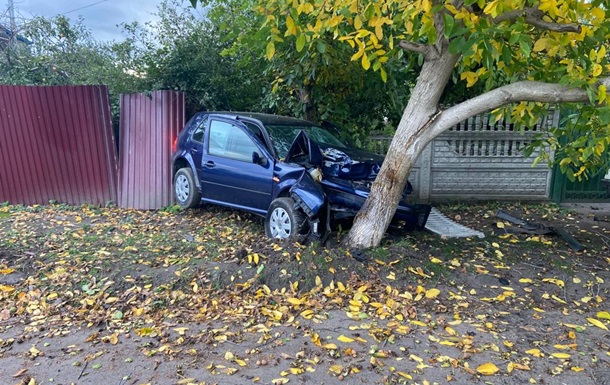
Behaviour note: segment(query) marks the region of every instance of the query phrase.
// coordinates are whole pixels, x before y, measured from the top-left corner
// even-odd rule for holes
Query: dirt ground
[[[380,247],[362,252],[341,248],[341,228],[324,247],[308,239],[280,243],[265,239],[261,218],[212,206],[184,212],[175,208],[147,212],[88,206],[0,206],[0,384],[288,384],[522,384],[610,384],[610,221],[610,208],[596,204],[564,207],[548,204],[448,204],[438,208],[456,221],[486,233],[483,239],[447,239],[425,232],[390,232]],[[574,251],[560,236],[520,233],[518,227],[496,217],[498,208],[532,222],[566,230],[584,246],[584,251]]]

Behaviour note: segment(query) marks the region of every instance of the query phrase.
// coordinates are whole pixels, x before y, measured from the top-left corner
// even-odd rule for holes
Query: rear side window
[[[227,122],[213,120],[210,125],[209,145],[208,152],[212,155],[219,156],[242,161],[252,162],[252,153],[260,151],[252,140],[241,128]]]
[[[203,118],[196,122],[196,127],[193,133],[192,137],[193,141],[196,141],[202,143],[203,141],[206,126],[208,121],[207,116],[204,116]]]

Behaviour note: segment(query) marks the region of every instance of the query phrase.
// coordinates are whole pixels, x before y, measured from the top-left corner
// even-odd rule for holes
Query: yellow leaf
[[[569,338],[574,340],[575,338],[576,340],[576,333],[575,335],[574,331],[570,331],[569,330],[568,335]]]
[[[243,367],[247,366],[247,363],[243,360],[239,359],[235,359],[235,361],[239,366]]]
[[[537,40],[535,44],[534,43],[533,51],[535,52],[539,52],[545,49],[547,46],[548,39],[546,38],[542,38],[538,40]]]
[[[288,298],[287,301],[291,304],[296,305],[300,305],[302,304],[301,300],[300,300],[296,298]]]
[[[496,226],[498,227],[496,228],[501,228],[501,229],[505,228],[505,226],[503,222],[497,222]]]
[[[527,354],[528,354],[532,355],[536,357],[541,357],[542,355],[541,351],[539,349],[535,348],[533,349],[531,349],[524,352]]]
[[[234,354],[232,353],[233,352],[227,351],[224,356],[225,360],[229,361],[233,361],[235,358]]]
[[[6,268],[8,269],[0,269],[0,275],[7,275],[13,273],[15,270],[11,268]]]
[[[475,73],[471,71],[465,71],[467,72],[463,72],[461,76],[462,78],[467,80],[467,87],[472,87],[478,80],[478,75]]]
[[[520,370],[527,371],[531,370],[529,366],[517,363],[513,363],[515,364],[513,365],[514,369],[516,369]]]
[[[58,294],[56,293],[52,293],[48,295],[46,299],[49,301],[56,299],[58,296]]]
[[[496,0],[486,5],[486,6],[483,11],[484,11],[485,14],[490,15],[495,18],[498,14],[497,9],[498,4],[498,0]]]
[[[281,385],[285,384],[289,382],[289,379],[287,378],[276,378],[278,379],[273,379],[272,382],[273,385]]]
[[[410,354],[409,358],[412,360],[413,360],[417,362],[422,363],[423,361],[424,360],[420,357],[414,354]]]
[[[561,288],[563,288],[565,285],[564,281],[560,280],[561,279],[549,278],[545,278],[541,281],[546,282],[547,282],[555,284]]]
[[[0,291],[5,292],[11,292],[15,290],[15,288],[11,286],[5,285],[1,285],[0,283]]]
[[[306,310],[300,313],[301,317],[302,317],[306,319],[311,319],[313,316],[314,312],[311,310]]]
[[[329,350],[337,350],[337,345],[333,343],[326,343],[328,344],[324,344],[322,347]]]
[[[337,339],[342,342],[349,343],[354,342],[355,340],[351,338],[347,337],[343,335],[340,335]]]
[[[435,298],[440,294],[440,290],[435,288],[433,288],[431,289],[426,291],[425,297],[429,299],[431,299]]]
[[[185,335],[185,332],[190,329],[187,327],[179,327],[172,330],[176,331],[179,335]]]
[[[271,60],[273,57],[275,53],[275,46],[272,40],[267,44],[266,49],[266,55],[268,60]]]
[[[608,331],[609,329],[600,321],[596,319],[592,318],[587,318],[587,321],[593,325],[604,330]]]
[[[339,375],[341,374],[343,370],[343,366],[339,365],[332,365],[328,370],[337,375]]]
[[[603,312],[599,312],[595,315],[597,315],[597,318],[603,319],[610,320],[610,313],[606,311],[601,311]]]
[[[569,369],[575,372],[580,372],[584,371],[584,368],[580,367],[578,367],[574,366],[576,367],[572,367]]]
[[[406,373],[400,371],[396,371],[397,374],[406,379],[411,380],[412,380],[412,376]]]
[[[37,346],[32,346],[29,350],[30,354],[33,356],[37,356],[41,353],[40,352],[36,347]]]
[[[295,23],[292,17],[289,14],[286,19],[286,24],[287,28],[286,32],[286,36],[292,35],[296,35],[297,30],[296,27]]]
[[[492,375],[498,372],[499,368],[494,364],[490,362],[489,363],[485,363],[477,367],[476,371],[480,374],[485,375]]]
[[[532,279],[526,278],[522,278],[518,280],[520,281],[518,282],[523,283],[533,283]]]
[[[432,7],[432,2],[429,0],[422,0],[421,5],[425,12],[430,12],[430,11]]]
[[[355,61],[359,59],[364,53],[365,52],[363,48],[362,48],[353,55],[352,56],[350,60],[353,61]]]
[[[366,54],[362,56],[362,65],[363,69],[367,70],[369,69],[371,64],[369,60],[367,55]]]
[[[555,352],[557,353],[552,353],[551,355],[556,358],[563,359],[568,359],[572,356],[571,355],[567,353],[563,353]]]

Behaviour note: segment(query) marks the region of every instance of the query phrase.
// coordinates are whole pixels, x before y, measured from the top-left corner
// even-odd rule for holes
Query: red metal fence
[[[167,206],[173,202],[171,168],[172,143],[184,125],[184,94],[170,91],[155,91],[149,96],[141,94],[129,94],[121,95],[120,130],[119,150],[120,154],[119,179],[119,199],[118,203],[120,207],[142,209],[155,209]]]
[[[14,204],[45,204],[52,200],[70,204],[105,204],[111,201],[116,202],[117,171],[116,148],[113,134],[107,86],[57,86],[41,87],[0,85],[0,202],[8,201]]]

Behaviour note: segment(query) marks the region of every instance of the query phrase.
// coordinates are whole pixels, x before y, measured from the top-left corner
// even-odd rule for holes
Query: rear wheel
[[[181,168],[176,173],[174,179],[174,193],[175,199],[179,206],[183,208],[192,208],[197,206],[200,201],[200,193],[196,185],[192,171],[190,168]]]
[[[291,198],[277,198],[270,205],[265,221],[265,230],[267,237],[274,238],[285,239],[293,237],[298,234],[304,234],[306,231],[306,215],[300,210],[295,208],[295,201]]]

